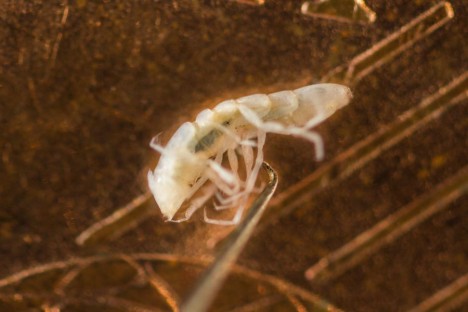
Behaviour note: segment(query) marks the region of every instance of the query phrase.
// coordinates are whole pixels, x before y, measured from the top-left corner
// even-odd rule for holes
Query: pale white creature
[[[353,95],[347,86],[326,83],[307,86],[291,91],[283,91],[270,94],[257,94],[222,102],[212,109],[206,109],[199,113],[194,122],[186,122],[176,131],[165,147],[158,144],[156,136],[149,145],[162,154],[156,169],[147,173],[149,186],[162,213],[168,221],[179,222],[189,219],[196,210],[204,206],[210,198],[215,197],[215,210],[231,208],[237,209],[232,220],[220,220],[210,219],[205,212],[205,222],[224,225],[238,224],[250,194],[254,192],[258,174],[263,162],[263,149],[267,133],[290,135],[306,139],[314,144],[317,160],[323,159],[324,155],[323,143],[320,135],[310,129],[322,122],[337,110],[348,104]],[[183,218],[173,220],[174,216],[186,200],[189,204]],[[243,158],[245,166],[245,181],[239,177],[239,156]],[[203,186],[205,192],[192,200],[192,196]],[[220,165],[226,154],[230,169]]]

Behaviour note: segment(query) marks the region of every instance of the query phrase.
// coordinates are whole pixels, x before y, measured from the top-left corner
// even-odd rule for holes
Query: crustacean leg
[[[246,177],[250,177],[254,164],[254,155],[252,146],[247,145],[239,147],[236,147],[236,149],[228,149],[227,153],[231,169],[233,173],[237,173],[238,169],[238,159],[236,154],[236,150],[241,150],[240,154],[243,156],[245,167],[246,173]],[[213,206],[217,210],[222,210],[231,208],[238,202],[240,197],[244,196],[248,196],[250,194],[244,189],[243,191],[239,191],[233,194],[226,196],[220,192],[216,192],[216,199],[217,203]],[[245,187],[246,182],[240,181],[243,187]]]
[[[309,128],[317,124],[319,119],[324,117],[317,117],[312,119],[310,123],[308,122],[305,127],[284,126],[280,123],[271,121],[264,122],[255,112],[248,107],[244,105],[240,105],[239,110],[245,119],[250,123],[257,128],[262,130],[268,133],[273,133],[296,136],[304,138],[314,143],[316,150],[316,160],[322,160],[324,156],[324,152],[323,141],[320,135],[313,131],[310,131]]]
[[[204,206],[207,201],[217,192],[220,187],[227,192],[231,192],[230,184],[234,184],[234,188],[236,188],[236,178],[227,170],[221,167],[220,163],[222,162],[223,153],[218,153],[214,160],[210,160],[204,176],[199,179],[192,187],[188,200],[204,185],[207,180],[214,182],[204,189],[203,194],[196,198],[190,201],[190,205],[185,212],[184,217],[174,220],[169,221],[179,223],[187,220],[199,209]]]
[[[204,214],[204,218],[205,222],[220,225],[234,225],[239,223],[246,205],[248,197],[253,191],[255,187],[255,183],[257,179],[259,171],[262,165],[263,161],[263,148],[266,138],[266,134],[263,130],[259,130],[257,136],[257,154],[255,160],[252,164],[246,164],[246,166],[254,164],[252,169],[248,171],[251,173],[247,176],[245,188],[241,195],[235,194],[232,195],[233,199],[231,200],[229,197],[225,199],[232,202],[231,207],[237,206],[237,210],[234,216],[231,220],[226,220],[212,219],[207,216],[205,208]]]

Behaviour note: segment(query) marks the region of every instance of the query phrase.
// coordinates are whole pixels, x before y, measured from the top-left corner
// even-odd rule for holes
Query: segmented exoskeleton
[[[335,84],[316,84],[290,91],[284,91],[268,94],[257,94],[222,102],[212,109],[206,109],[199,113],[195,121],[182,124],[164,148],[158,144],[156,136],[150,143],[151,147],[162,154],[156,169],[148,172],[149,186],[163,214],[169,221],[180,222],[189,219],[196,210],[202,207],[211,197],[215,196],[215,209],[237,208],[233,220],[220,220],[210,219],[205,212],[205,222],[226,225],[239,223],[249,195],[254,192],[258,174],[263,161],[263,149],[267,132],[301,137],[315,144],[316,160],[324,159],[323,143],[320,135],[310,129],[322,122],[340,108],[348,104],[352,96],[350,89],[346,86]],[[183,218],[176,220],[172,219],[184,202],[191,200]],[[238,175],[239,166],[238,156],[242,156],[246,169],[245,182]],[[202,186],[206,186],[205,192],[201,196],[191,199]],[[226,154],[229,165],[229,169],[220,165]]]

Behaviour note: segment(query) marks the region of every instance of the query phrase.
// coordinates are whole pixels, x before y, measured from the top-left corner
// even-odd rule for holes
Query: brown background
[[[182,122],[189,120],[200,110],[226,98],[293,88],[318,80],[330,70],[346,62],[434,5],[437,1],[367,1],[378,17],[374,24],[362,25],[313,18],[300,14],[301,1],[268,1],[261,7],[230,1],[3,1],[0,5],[0,277],[45,263],[77,257],[112,252],[162,252],[198,256],[210,253],[209,238],[224,230],[205,224],[197,218],[186,224],[165,224],[158,213],[118,240],[90,249],[80,248],[73,242],[77,235],[92,224],[147,190],[145,172],[155,164],[156,154],[147,147],[151,137],[163,130],[166,137]],[[321,257],[338,248],[369,227],[424,194],[465,166],[468,158],[467,123],[468,106],[465,101],[441,115],[343,181],[319,193],[310,204],[272,223],[252,238],[238,263],[249,268],[274,275],[313,291],[342,309],[353,311],[400,311],[410,308],[467,272],[467,196],[463,196],[450,205],[338,278],[323,285],[307,283],[303,272]],[[326,162],[390,122],[467,70],[467,6],[461,1],[452,1],[456,17],[449,23],[361,81],[353,89],[355,96],[352,103],[318,128],[326,144]],[[313,160],[312,148],[302,141],[288,137],[269,136],[265,156],[280,174],[279,194],[321,166]],[[63,22],[64,8],[68,8],[67,19]]]

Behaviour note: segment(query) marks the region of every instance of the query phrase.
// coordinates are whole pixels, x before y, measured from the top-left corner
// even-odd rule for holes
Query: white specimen
[[[251,193],[255,191],[257,176],[263,162],[263,149],[266,133],[273,133],[296,136],[310,140],[315,146],[317,160],[321,160],[324,155],[323,143],[320,135],[310,129],[319,124],[339,109],[348,104],[352,96],[350,89],[342,85],[326,83],[307,86],[291,91],[283,91],[270,94],[257,94],[221,102],[212,110],[206,109],[199,113],[195,121],[182,124],[165,147],[158,145],[156,136],[149,145],[162,154],[156,169],[147,173],[149,186],[163,215],[170,221],[179,222],[189,219],[193,213],[214,196],[216,202],[214,206],[217,210],[232,208],[237,209],[233,220],[217,220],[208,218],[205,210],[205,222],[226,225],[238,223],[242,215],[246,201]],[[243,158],[246,169],[246,178],[243,182],[238,173],[238,155]],[[177,220],[172,219],[184,202],[190,200],[184,217]],[[226,155],[231,169],[220,166],[224,155]],[[191,198],[202,186],[206,186],[202,195],[193,199]]]

